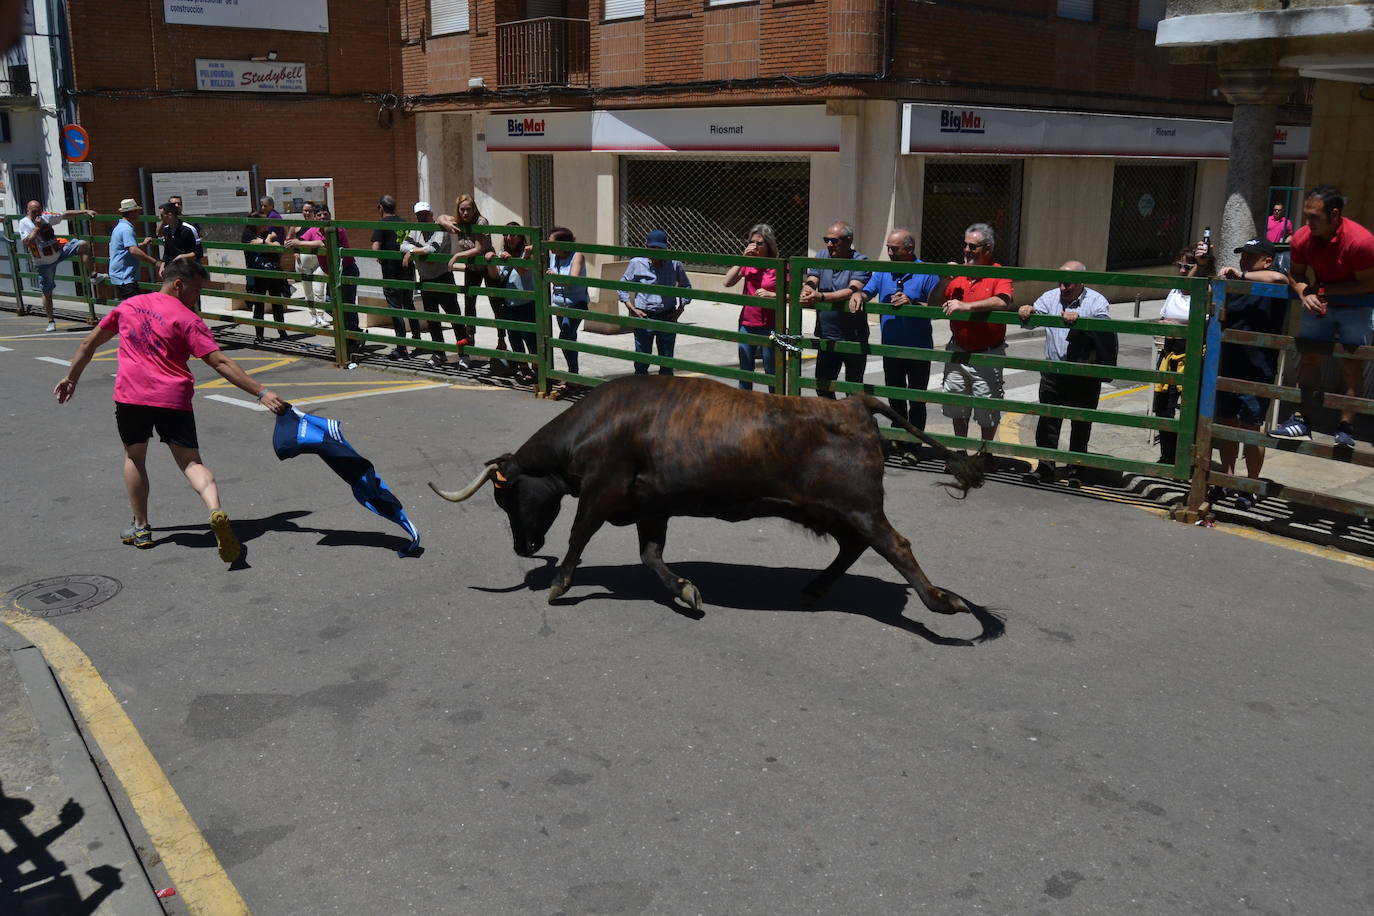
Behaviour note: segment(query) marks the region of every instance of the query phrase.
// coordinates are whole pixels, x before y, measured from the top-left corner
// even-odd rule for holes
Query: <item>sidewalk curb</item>
[[[112,916],[165,916],[166,911],[157,897],[145,864],[134,848],[126,822],[121,815],[56,676],[37,646],[4,627],[6,633],[19,638],[5,640],[8,644],[0,647],[13,661],[29,701],[55,774],[68,795],[83,806],[82,831],[101,842],[102,856],[120,869],[124,884],[102,902],[98,912]]]

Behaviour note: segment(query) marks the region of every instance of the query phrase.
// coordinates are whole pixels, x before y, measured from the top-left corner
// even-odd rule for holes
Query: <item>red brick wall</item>
[[[160,3],[69,3],[75,83],[78,91],[115,90],[114,96],[79,95],[79,119],[91,134],[96,181],[87,185],[88,200],[94,208],[112,212],[122,197],[137,196],[138,171],[180,171],[246,169],[257,164],[261,178],[334,177],[336,217],[371,219],[378,195],[391,192],[403,200],[413,197],[417,188],[414,120],[399,109],[392,111],[389,126],[378,125],[379,104],[356,96],[398,92],[401,84],[400,0],[330,0],[330,33],[322,35],[285,31],[166,25]],[[275,50],[281,62],[304,62],[309,100],[267,93],[252,96],[196,91],[195,58],[246,60]]]

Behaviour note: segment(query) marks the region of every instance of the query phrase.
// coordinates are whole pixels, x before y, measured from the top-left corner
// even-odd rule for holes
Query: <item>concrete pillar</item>
[[[1297,71],[1267,65],[1268,61],[1255,58],[1262,50],[1247,49],[1232,55],[1219,50],[1218,63],[1223,95],[1235,106],[1226,194],[1219,233],[1214,226],[1213,243],[1220,265],[1235,264],[1238,258],[1232,252],[1246,241],[1262,234],[1267,208],[1267,191],[1272,173],[1273,136],[1278,106],[1290,96],[1296,85]]]

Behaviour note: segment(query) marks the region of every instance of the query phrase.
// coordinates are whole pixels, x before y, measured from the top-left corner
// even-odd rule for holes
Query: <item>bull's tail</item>
[[[881,400],[868,395],[851,395],[849,399],[859,399],[871,414],[880,414],[888,419],[895,425],[913,435],[934,449],[948,464],[956,482],[938,484],[952,490],[958,490],[962,499],[969,490],[981,487],[985,480],[988,456],[984,447],[972,456],[958,454],[939,442],[922,430],[916,427]]]

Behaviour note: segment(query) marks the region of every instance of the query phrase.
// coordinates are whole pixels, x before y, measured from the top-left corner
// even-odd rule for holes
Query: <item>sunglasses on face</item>
[[[1187,262],[1176,262],[1174,266],[1180,269],[1189,269],[1194,268],[1195,264]]]
[[[843,241],[846,241],[848,237],[827,237],[823,237],[823,242],[827,244],[838,244]]]
[[[963,250],[978,250],[986,247],[983,243],[969,243],[965,242],[963,245]]]

